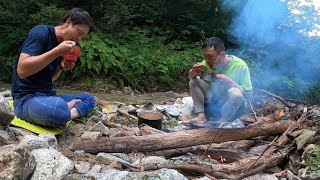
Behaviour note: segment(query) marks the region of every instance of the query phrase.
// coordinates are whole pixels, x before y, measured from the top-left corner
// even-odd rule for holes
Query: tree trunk
[[[199,145],[208,144],[212,142],[220,143],[221,142],[249,139],[254,137],[263,136],[274,134],[279,134],[284,132],[293,122],[291,121],[278,121],[280,122],[268,123],[262,123],[255,126],[250,126],[243,128],[235,128],[231,129],[221,128],[210,128],[191,130],[184,131],[171,133],[148,135],[144,136],[132,137],[122,137],[106,138],[98,140],[92,141],[86,141],[76,142],[73,146],[72,150],[83,150],[86,152],[96,154],[100,152],[117,152],[128,153],[133,151],[144,152],[155,151],[179,148],[189,147]]]

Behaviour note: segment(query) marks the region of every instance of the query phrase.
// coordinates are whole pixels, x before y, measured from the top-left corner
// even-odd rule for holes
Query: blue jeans
[[[30,123],[44,126],[55,127],[59,127],[64,126],[71,117],[71,113],[67,103],[68,102],[74,99],[81,99],[81,102],[75,105],[80,114],[80,117],[84,117],[94,108],[95,104],[95,100],[93,96],[89,94],[77,94],[55,95],[43,93],[35,93],[37,94],[29,95],[25,96],[19,99],[14,99],[15,115],[18,117]]]

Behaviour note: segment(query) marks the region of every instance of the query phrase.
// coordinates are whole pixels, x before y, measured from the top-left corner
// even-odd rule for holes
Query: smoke
[[[261,73],[252,74],[254,81],[254,86],[268,87],[268,89],[275,89],[280,90],[279,86],[288,86],[288,82],[309,82],[303,85],[304,89],[299,91],[308,91],[319,80],[320,67],[319,63],[320,55],[320,4],[319,0],[223,0],[222,7],[229,10],[231,9],[235,12],[229,31],[229,35],[239,46],[239,48],[231,50],[232,54],[238,55],[240,52],[247,51],[255,52],[256,55],[249,60],[249,63],[258,63],[261,69]],[[293,83],[292,88],[298,88],[303,87]],[[282,82],[275,82],[275,78],[279,81],[279,77],[282,77]],[[280,94],[285,94],[285,92],[280,92]]]

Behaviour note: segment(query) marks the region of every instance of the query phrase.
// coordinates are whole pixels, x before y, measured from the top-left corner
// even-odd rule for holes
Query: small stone
[[[96,140],[103,135],[102,134],[101,132],[95,132],[97,131],[93,132],[84,132],[81,136],[82,139],[87,140]]]

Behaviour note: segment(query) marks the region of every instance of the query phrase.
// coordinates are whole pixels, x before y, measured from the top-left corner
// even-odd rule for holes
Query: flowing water
[[[140,95],[135,95],[117,94],[105,93],[107,94],[99,93],[94,93],[77,90],[73,89],[63,88],[55,88],[58,94],[64,94],[83,93],[89,93],[97,97],[102,100],[109,101],[116,101],[121,102],[127,104],[145,104],[150,102],[155,104],[160,103],[168,99],[170,99],[164,95],[165,94],[161,92],[153,93],[147,93]],[[11,90],[11,84],[5,83],[0,81],[0,92],[7,90]]]

